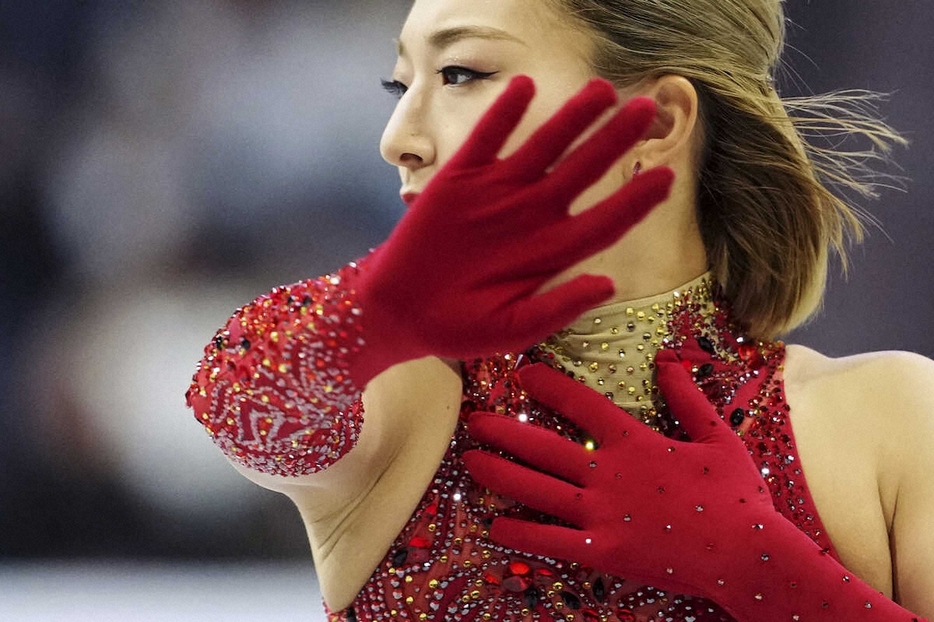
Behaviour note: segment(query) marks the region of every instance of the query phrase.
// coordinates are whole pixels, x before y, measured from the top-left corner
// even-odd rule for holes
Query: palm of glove
[[[721,419],[671,353],[658,354],[659,380],[670,407],[694,441],[678,442],[654,432],[597,393],[541,364],[518,371],[523,388],[538,402],[564,415],[592,437],[598,447],[592,451],[555,433],[491,413],[475,413],[470,420],[470,434],[479,441],[512,454],[531,468],[476,449],[463,457],[473,477],[483,485],[535,509],[559,518],[575,527],[541,525],[502,517],[494,521],[490,537],[504,546],[548,557],[568,559],[613,575],[641,581],[655,587],[704,596],[714,593],[737,540],[745,539],[749,531],[762,531],[771,521],[784,520],[773,508],[766,486],[742,442]]]
[[[673,177],[670,169],[649,170],[582,215],[570,216],[567,210],[574,198],[599,179],[643,134],[654,117],[654,103],[645,98],[635,99],[568,154],[564,153],[617,99],[611,84],[601,80],[592,81],[512,155],[502,160],[496,156],[519,122],[533,97],[534,88],[529,78],[516,78],[481,120],[465,144],[432,179],[385,243],[376,252],[360,287],[365,324],[392,338],[387,349],[410,349],[407,359],[430,354],[464,359],[500,351],[520,350],[564,325],[613,294],[612,282],[606,277],[583,276],[541,295],[538,288],[562,271],[616,241],[666,196]],[[369,335],[368,344],[378,347],[379,336]]]

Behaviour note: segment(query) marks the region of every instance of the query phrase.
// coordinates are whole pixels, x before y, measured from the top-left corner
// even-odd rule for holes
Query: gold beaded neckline
[[[669,318],[687,302],[700,306],[701,315],[708,316],[714,315],[713,282],[708,272],[671,291],[633,301],[609,304],[589,311],[567,328],[552,336],[538,347],[557,369],[573,374],[580,381],[650,423],[655,417],[654,404],[658,391],[654,381],[654,360],[657,352],[671,335]]]

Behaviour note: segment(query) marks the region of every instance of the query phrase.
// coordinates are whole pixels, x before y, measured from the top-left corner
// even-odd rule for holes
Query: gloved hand
[[[534,96],[534,85],[528,77],[516,77],[483,117],[464,145],[434,177],[410,207],[387,241],[375,252],[357,287],[365,349],[354,361],[350,372],[359,386],[394,363],[429,355],[463,359],[526,348],[612,296],[613,288],[610,278],[584,275],[540,295],[538,289],[562,271],[615,242],[667,195],[674,174],[664,167],[641,174],[598,205],[575,217],[568,214],[570,203],[597,180],[644,134],[655,115],[654,103],[645,97],[632,100],[569,154],[564,153],[617,99],[611,84],[598,78],[589,83],[513,154],[502,160],[496,156],[516,127]]]
[[[857,579],[774,509],[769,492],[744,444],[720,417],[670,350],[657,354],[658,381],[674,417],[680,421],[692,442],[673,441],[655,432],[594,391],[539,363],[518,371],[522,388],[540,404],[557,412],[591,435],[597,446],[593,451],[556,433],[492,413],[473,413],[469,425],[470,434],[478,441],[514,455],[529,468],[480,450],[467,451],[463,457],[472,476],[481,484],[527,506],[559,518],[574,527],[536,524],[505,517],[494,520],[490,537],[503,546],[548,557],[571,560],[604,573],[641,581],[656,588],[710,598],[742,622],[919,620]]]

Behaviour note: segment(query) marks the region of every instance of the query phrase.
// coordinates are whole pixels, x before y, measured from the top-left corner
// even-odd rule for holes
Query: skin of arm
[[[893,579],[896,600],[909,609],[930,618],[934,618],[934,513],[934,450],[934,396],[930,392],[930,387],[934,386],[934,362],[922,357],[905,353],[891,355],[899,360],[898,372],[890,372],[903,397],[900,406],[888,411],[899,431],[892,430],[890,443],[886,444],[886,464],[891,467],[896,484],[894,515],[890,530],[892,556],[894,564]]]
[[[298,508],[306,529],[322,594],[329,607],[335,610],[348,606],[363,586],[420,501],[448,446],[459,412],[462,384],[459,368],[433,356],[395,365],[373,379],[363,393],[365,416],[359,442],[351,451],[326,470],[299,478],[276,477],[237,467],[244,475],[259,485],[286,494]]]
[[[919,615],[934,618],[934,534],[929,517],[934,515],[934,454],[930,449],[934,440],[934,397],[924,389],[934,383],[934,361],[907,352],[884,352],[832,359],[800,346],[789,346],[786,368],[786,386],[801,461],[823,522],[845,566],[882,593]]]

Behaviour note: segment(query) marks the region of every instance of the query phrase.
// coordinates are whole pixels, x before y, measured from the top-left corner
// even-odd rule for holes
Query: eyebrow
[[[471,26],[458,26],[437,31],[431,34],[428,40],[430,46],[437,49],[443,49],[461,40],[469,38],[477,38],[491,40],[499,40],[510,41],[526,45],[523,41],[505,31],[493,27]],[[400,56],[404,54],[405,49],[401,40],[395,39],[397,51]]]

